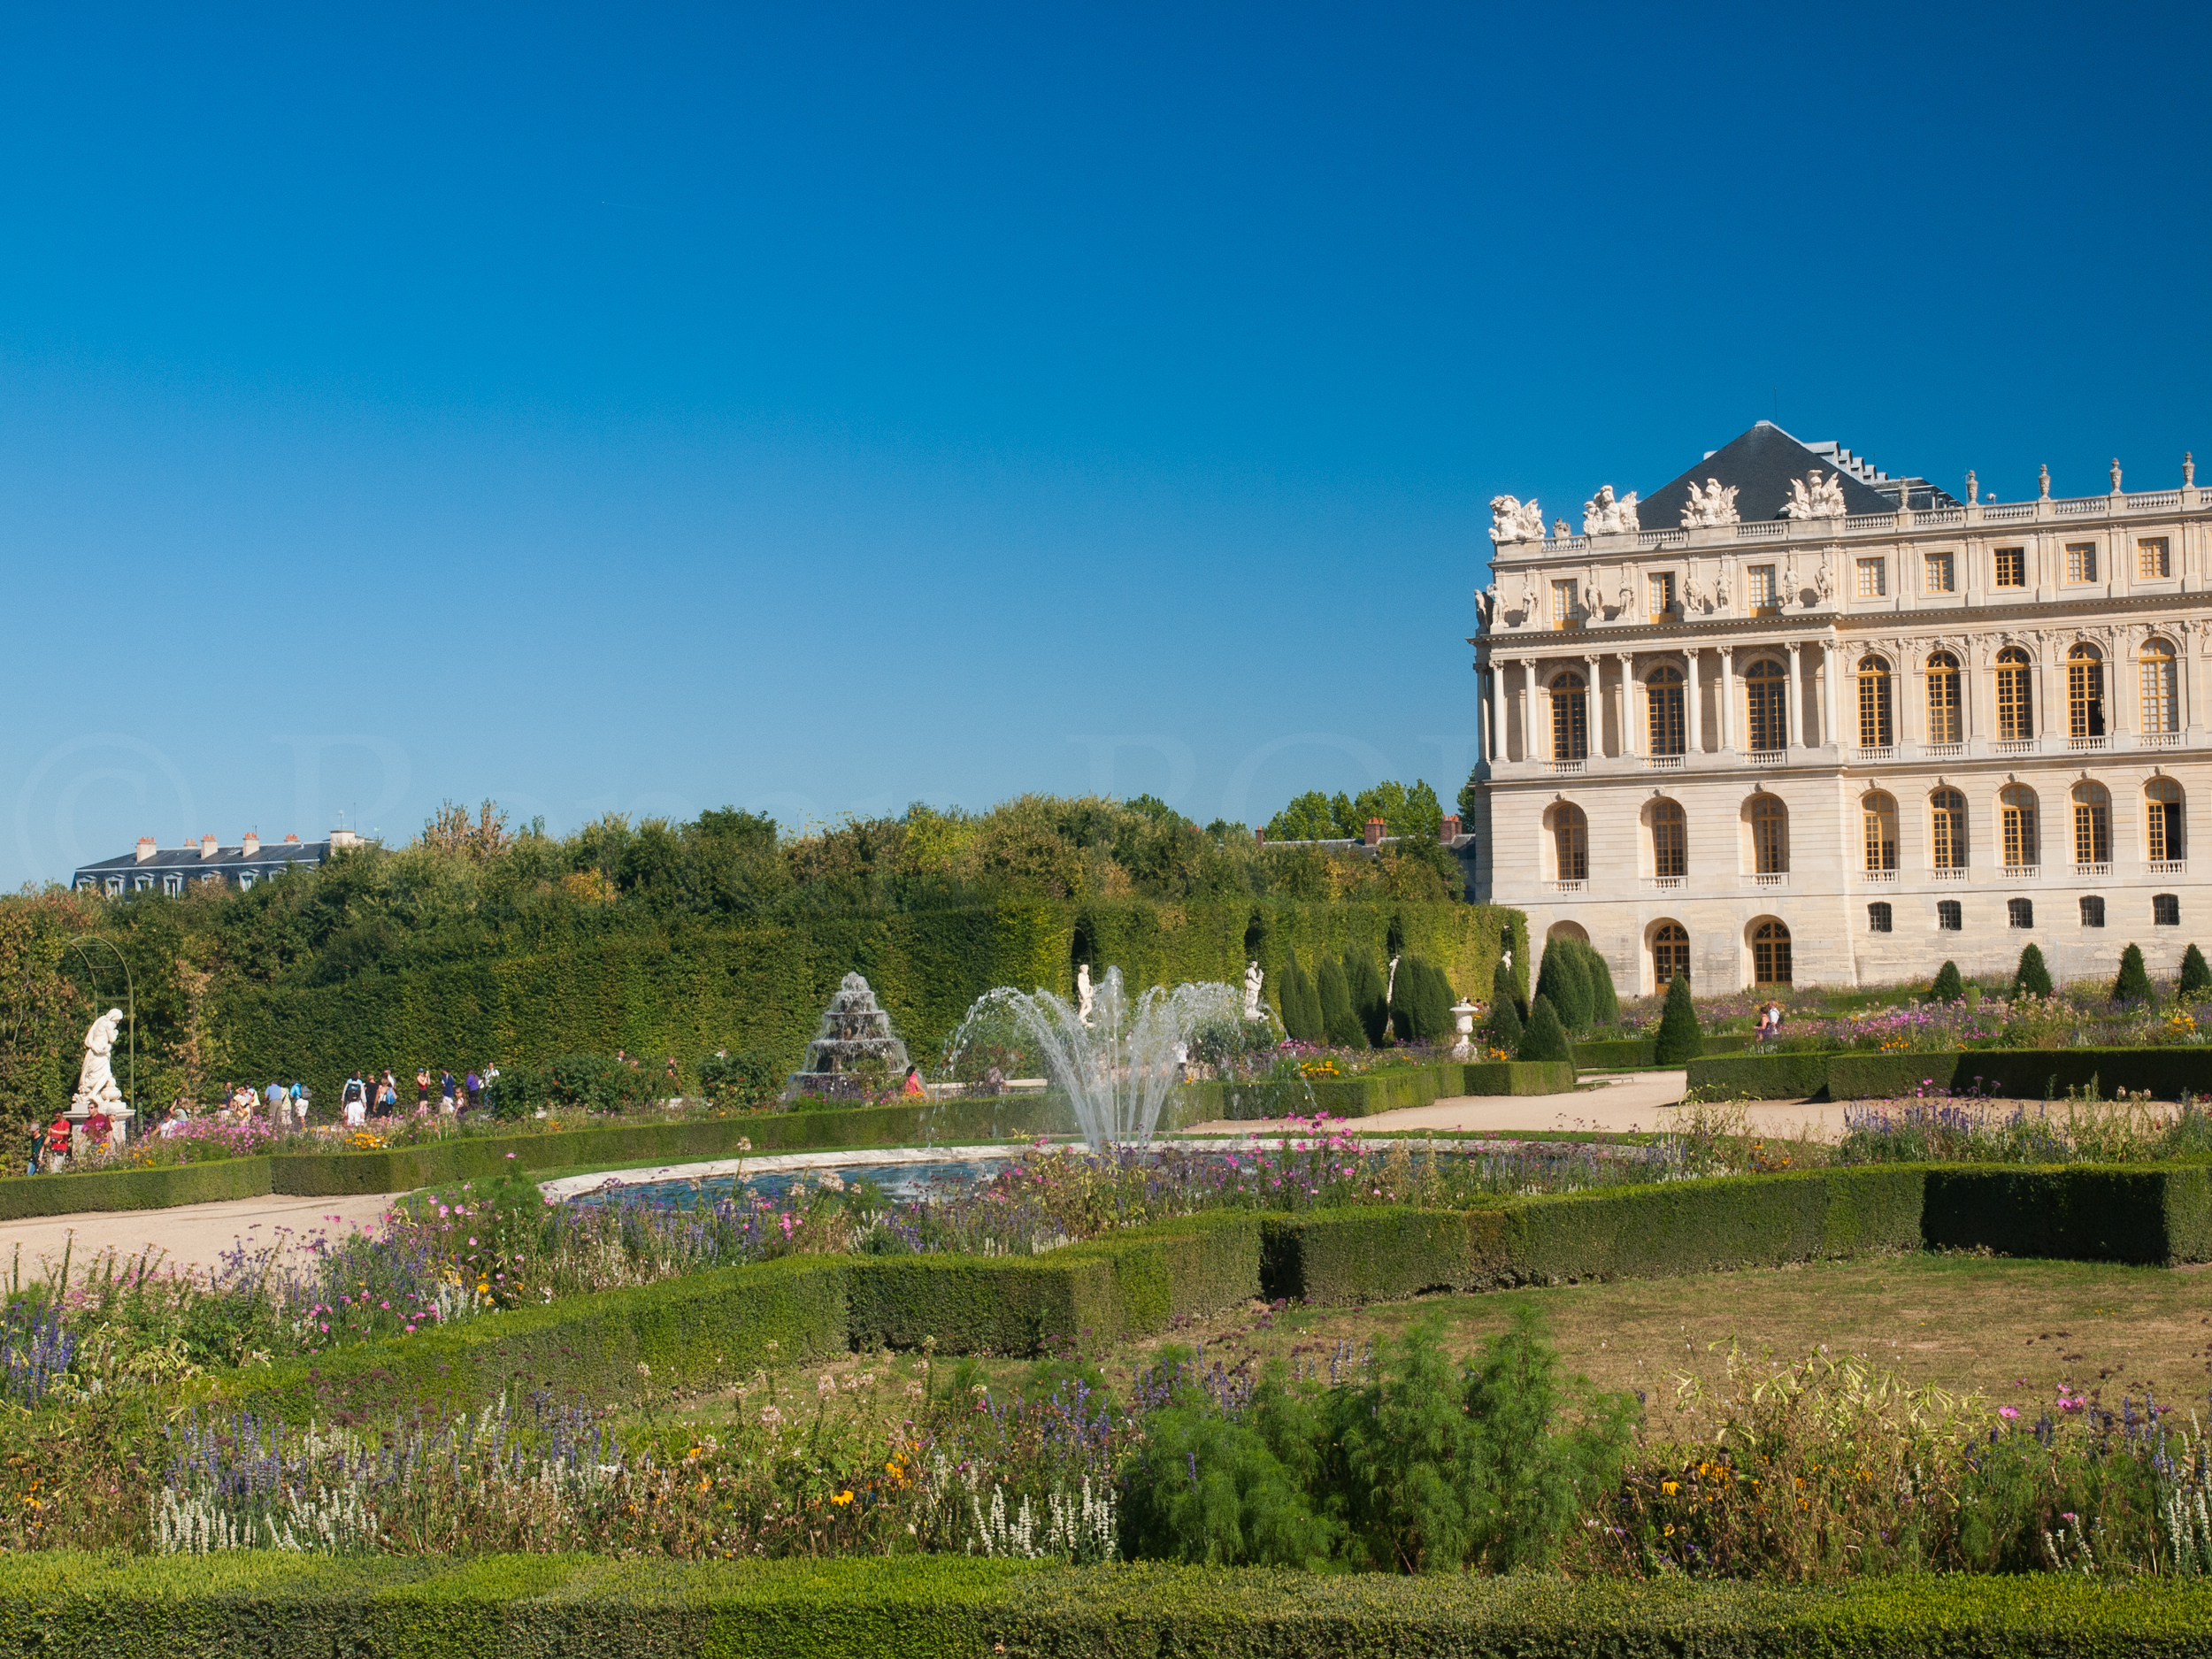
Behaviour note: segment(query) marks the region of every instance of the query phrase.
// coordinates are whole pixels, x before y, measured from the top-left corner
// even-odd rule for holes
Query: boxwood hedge
[[[1732,1095],[1764,1099],[1803,1099],[1819,1095],[1826,1086],[1829,1056],[1818,1053],[1772,1053],[1739,1056],[1705,1056],[1691,1061],[1686,1069],[1686,1087],[1717,1089]]]
[[[2200,1095],[2212,1092],[2212,1048],[2182,1046],[2169,1048],[2127,1048],[1994,1049],[1888,1054],[1847,1052],[1828,1056],[1827,1083],[1832,1099],[1895,1098],[1910,1095],[1925,1086],[1962,1092],[1974,1090],[2018,1098],[2064,1097],[2069,1089],[2094,1089],[2108,1099],[2118,1090],[2147,1091],[2156,1099],[2177,1100],[2185,1090]]]
[[[2005,1659],[2078,1655],[2083,1659],[2177,1659],[2212,1644],[2212,1586],[2164,1581],[2101,1582],[2053,1574],[1995,1577],[1896,1575],[1827,1589],[1709,1581],[1574,1581],[1546,1577],[1332,1575],[1140,1564],[1088,1569],[954,1557],[695,1563],[565,1556],[354,1560],[254,1551],[166,1560],[42,1552],[0,1557],[0,1653],[57,1659],[328,1659],[332,1656],[473,1659],[487,1654],[610,1659],[691,1653],[797,1659],[904,1659],[918,1654],[1093,1656],[1204,1653],[1211,1659],[1303,1655],[1624,1659],[1694,1653],[1703,1659]]]

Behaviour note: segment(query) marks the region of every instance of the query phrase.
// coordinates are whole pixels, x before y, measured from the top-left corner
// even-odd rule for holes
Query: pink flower
[[[1999,1415],[2002,1417],[2009,1419],[2017,1417],[2019,1414],[2018,1409],[2011,1406],[2008,1405],[1999,1408]]]

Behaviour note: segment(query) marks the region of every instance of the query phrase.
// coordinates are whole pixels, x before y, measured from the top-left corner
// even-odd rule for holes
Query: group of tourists
[[[443,1118],[457,1118],[464,1112],[475,1113],[484,1110],[485,1094],[500,1073],[495,1064],[480,1070],[470,1068],[457,1079],[450,1071],[442,1070],[434,1075],[426,1067],[419,1067],[414,1075],[415,1116],[429,1116],[433,1110],[433,1094],[435,1091],[435,1110]],[[401,1079],[388,1067],[380,1073],[372,1066],[355,1072],[345,1080],[341,1095],[341,1117],[346,1128],[362,1128],[370,1118],[389,1118],[403,1113]]]

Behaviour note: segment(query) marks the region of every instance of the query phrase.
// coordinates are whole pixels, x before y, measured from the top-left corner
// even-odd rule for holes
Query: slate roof
[[[1892,479],[1877,472],[1881,488],[1866,481],[1860,472],[1873,471],[1865,465],[1839,466],[1836,445],[1808,446],[1770,421],[1763,421],[1638,502],[1640,523],[1647,531],[1678,526],[1690,490],[1711,479],[1739,489],[1736,508],[1743,522],[1767,521],[1783,518],[1782,507],[1792,499],[1791,483],[1816,471],[1839,477],[1847,513],[1854,515],[1896,511],[1899,489],[1908,490],[1910,506],[1918,509],[1955,504],[1952,497],[1917,477]]]
[[[131,852],[77,868],[72,886],[80,886],[88,879],[104,886],[107,878],[124,877],[127,892],[136,888],[134,878],[181,873],[188,880],[218,874],[235,883],[242,874],[273,875],[292,865],[313,868],[329,860],[332,842],[325,840],[312,842],[264,841],[250,856],[242,845],[219,846],[212,856],[203,858],[197,841],[180,848],[160,848],[142,860]]]

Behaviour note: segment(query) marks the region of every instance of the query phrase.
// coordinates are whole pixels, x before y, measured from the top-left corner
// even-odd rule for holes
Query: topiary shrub
[[[2154,994],[2148,979],[2142,954],[2139,947],[2131,941],[2124,949],[2111,998],[2114,1004],[2141,1004],[2154,1002]]]
[[[1670,985],[1655,1045],[1654,1064],[1660,1065],[1685,1064],[1702,1054],[1702,1033],[1694,1008],[1687,973],[1678,974]]]
[[[2053,983],[2040,950],[2034,943],[2028,943],[2022,951],[2012,987],[2014,995],[2029,995],[2046,998],[2053,994]]]
[[[1317,986],[1321,1017],[1327,1041],[1333,1046],[1356,1049],[1369,1047],[1364,1030],[1351,1003],[1348,983],[1341,965],[1336,958],[1324,956],[1319,962]]]
[[[1571,1050],[1565,1029],[1547,995],[1540,990],[1533,999],[1530,1021],[1516,1056],[1520,1061],[1571,1061]]]
[[[1436,1041],[1445,1037],[1454,1030],[1451,1009],[1455,997],[1442,970],[1421,956],[1410,953],[1400,960],[1395,983],[1393,1013],[1399,1037],[1407,1041]]]
[[[2212,968],[2196,944],[2193,943],[2186,948],[2180,966],[2177,991],[2183,996],[2212,990]]]
[[[1508,1056],[1517,1055],[1525,1032],[1511,996],[1504,996],[1493,1002],[1486,1027],[1491,1046],[1502,1050]]]
[[[1518,983],[1510,966],[1501,959],[1494,968],[1492,997],[1494,1006],[1502,1006],[1512,1010],[1516,1030],[1524,1026],[1527,1017],[1526,1004],[1521,996]]]
[[[1590,1023],[1590,990],[1576,949],[1578,941],[1556,938],[1547,942],[1532,1001],[1532,1020],[1534,997],[1550,1002],[1557,1019],[1570,1031],[1586,1030]]]
[[[1602,954],[1594,947],[1583,945],[1578,952],[1591,995],[1590,1018],[1593,1026],[1612,1026],[1617,1025],[1619,1018],[1618,1000],[1608,962]]]
[[[1355,949],[1345,956],[1342,965],[1350,1004],[1362,1027],[1368,1047],[1380,1047],[1386,1039],[1389,1022],[1386,981],[1372,955]]]
[[[783,1087],[785,1069],[766,1050],[749,1048],[733,1054],[722,1050],[700,1061],[696,1069],[702,1089],[708,1098],[719,1105],[759,1108],[773,1103]]]
[[[1317,988],[1294,956],[1288,957],[1282,972],[1280,995],[1282,1022],[1286,1036],[1302,1041],[1319,1043],[1325,1036]]]
[[[1954,961],[1945,960],[1934,979],[1930,993],[1932,1001],[1948,1002],[1962,1000],[1965,994],[1961,975]]]

